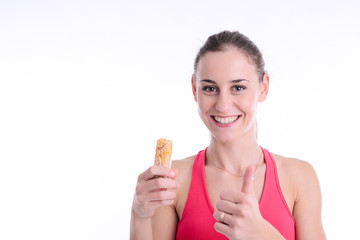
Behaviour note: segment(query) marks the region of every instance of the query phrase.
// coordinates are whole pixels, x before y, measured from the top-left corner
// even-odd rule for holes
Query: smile
[[[215,121],[216,122],[222,124],[229,124],[233,123],[238,119],[239,119],[240,116],[223,117],[219,116],[212,116],[212,117]]]

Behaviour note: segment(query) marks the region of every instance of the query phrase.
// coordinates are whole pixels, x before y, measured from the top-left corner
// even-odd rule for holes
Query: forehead
[[[208,52],[203,56],[199,59],[198,66],[196,74],[197,79],[225,80],[232,80],[241,78],[250,79],[257,79],[257,74],[255,65],[250,61],[250,59],[246,53],[237,49],[231,48],[223,51],[212,52]]]

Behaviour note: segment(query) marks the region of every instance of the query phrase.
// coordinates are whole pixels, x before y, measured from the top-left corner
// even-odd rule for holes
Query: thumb
[[[241,192],[242,191],[244,193],[254,194],[253,178],[254,172],[255,171],[253,166],[248,166],[246,170],[243,179],[243,183]]]

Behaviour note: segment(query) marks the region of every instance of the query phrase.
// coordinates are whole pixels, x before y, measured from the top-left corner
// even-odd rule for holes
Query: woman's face
[[[264,101],[267,95],[269,83],[269,79],[267,74],[264,75],[263,82],[260,82],[255,65],[253,65],[247,55],[241,51],[235,48],[229,48],[223,51],[213,52],[208,52],[199,60],[196,73],[192,80],[192,87],[195,100],[198,104],[199,115],[211,133],[214,138],[221,142],[233,141],[242,137],[253,132],[256,121],[256,112],[258,102]]]

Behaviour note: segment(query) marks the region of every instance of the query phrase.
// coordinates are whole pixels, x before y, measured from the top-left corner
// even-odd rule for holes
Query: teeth
[[[232,123],[238,119],[238,116],[230,117],[224,117],[214,116],[214,119],[218,122],[224,124],[228,124]]]

